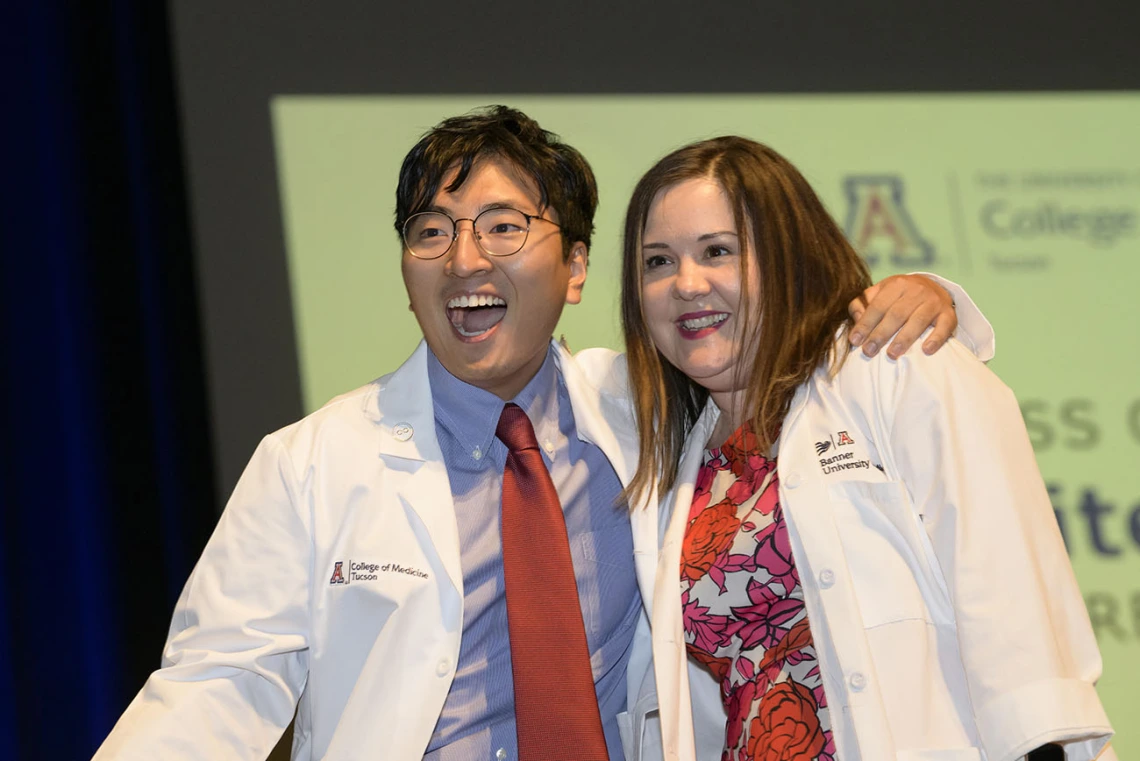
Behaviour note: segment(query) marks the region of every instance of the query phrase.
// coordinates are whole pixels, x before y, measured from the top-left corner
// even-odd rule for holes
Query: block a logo
[[[347,582],[343,572],[343,561],[334,561],[335,564],[332,576],[330,580],[330,585],[346,584]]]
[[[898,267],[922,267],[934,262],[935,252],[931,244],[922,238],[905,204],[903,180],[895,175],[848,176],[843,184],[848,203],[848,213],[844,229],[854,248],[874,267],[886,256],[891,265]]]

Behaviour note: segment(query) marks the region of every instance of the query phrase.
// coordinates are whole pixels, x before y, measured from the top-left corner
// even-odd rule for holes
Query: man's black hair
[[[502,105],[484,107],[468,114],[446,119],[424,135],[405,157],[400,172],[397,193],[395,228],[400,235],[408,217],[425,209],[439,191],[445,175],[452,167],[458,167],[458,175],[444,190],[454,192],[464,183],[477,160],[491,158],[505,160],[536,185],[539,193],[539,214],[551,207],[556,212],[563,236],[564,254],[568,256],[571,244],[577,241],[590,245],[598,198],[595,176],[582,154],[522,112]]]

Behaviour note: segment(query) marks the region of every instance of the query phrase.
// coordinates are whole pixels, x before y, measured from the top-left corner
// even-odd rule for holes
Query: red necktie
[[[519,753],[520,761],[607,761],[607,752],[562,508],[526,413],[517,404],[506,404],[495,434],[508,448],[502,491],[502,547]]]

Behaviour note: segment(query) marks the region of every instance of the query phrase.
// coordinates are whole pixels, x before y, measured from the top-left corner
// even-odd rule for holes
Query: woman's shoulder
[[[934,398],[973,392],[1009,391],[998,378],[962,341],[952,337],[937,351],[929,356],[923,352],[921,338],[897,358],[892,358],[884,350],[869,358],[859,349],[846,349],[846,338],[838,339],[836,346],[838,359],[831,367],[819,369],[811,382],[848,398],[883,404],[898,400],[904,394],[926,396]]]
[[[588,383],[602,394],[625,399],[629,393],[628,365],[625,354],[608,348],[597,347],[580,350],[572,355],[567,350],[562,354],[564,371],[570,362]]]

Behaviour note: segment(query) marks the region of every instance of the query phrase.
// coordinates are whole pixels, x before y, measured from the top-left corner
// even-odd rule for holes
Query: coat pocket
[[[663,758],[662,738],[656,692],[653,692],[642,696],[630,711],[617,714],[617,721],[626,761],[657,761]]]
[[[925,533],[902,484],[898,482],[873,482],[852,480],[831,482],[828,486],[828,493],[834,509],[835,520],[865,627],[869,628],[892,622],[917,619],[932,622],[947,615],[938,575],[930,565],[930,557],[925,548]]]

